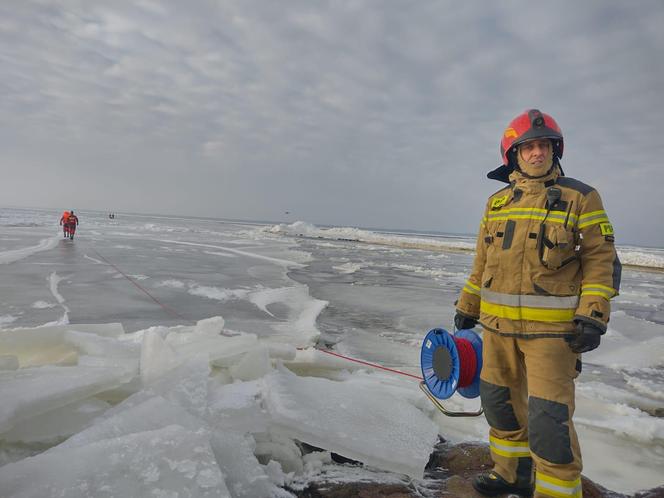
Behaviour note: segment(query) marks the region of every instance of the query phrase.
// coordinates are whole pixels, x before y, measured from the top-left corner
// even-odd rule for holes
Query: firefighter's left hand
[[[603,332],[598,328],[590,323],[582,321],[577,321],[576,334],[574,337],[565,337],[572,351],[576,353],[583,353],[591,351],[597,348],[600,344],[601,336]]]

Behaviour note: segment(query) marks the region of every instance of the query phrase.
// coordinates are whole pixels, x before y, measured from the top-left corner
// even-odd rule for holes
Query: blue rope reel
[[[439,399],[447,399],[458,391],[461,396],[471,399],[479,396],[479,381],[482,364],[482,343],[478,334],[472,330],[459,330],[453,335],[441,328],[430,330],[424,339],[421,350],[421,367],[425,386],[432,395]]]

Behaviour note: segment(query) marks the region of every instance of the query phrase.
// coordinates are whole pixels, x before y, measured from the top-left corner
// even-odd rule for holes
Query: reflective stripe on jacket
[[[499,333],[520,336],[568,333],[574,329],[573,319],[582,317],[591,321],[605,331],[610,311],[609,300],[619,292],[621,265],[614,246],[613,230],[598,193],[595,189],[579,181],[561,176],[557,167],[548,177],[536,180],[519,179],[490,197],[482,220],[476,246],[477,253],[470,276],[462,290],[457,306],[459,312],[472,317],[478,317],[485,328]],[[548,210],[547,191],[552,187],[561,191],[558,199]]]

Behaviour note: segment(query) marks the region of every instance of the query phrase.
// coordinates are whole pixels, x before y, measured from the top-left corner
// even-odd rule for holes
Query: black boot
[[[491,472],[478,475],[472,482],[473,489],[486,496],[494,496],[509,493],[517,494],[523,497],[532,497],[533,493],[533,488],[532,484],[528,483],[523,484],[518,482],[511,484],[496,473],[492,471]]]

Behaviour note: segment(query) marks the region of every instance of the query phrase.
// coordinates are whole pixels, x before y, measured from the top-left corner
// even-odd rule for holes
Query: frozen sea
[[[322,227],[300,222],[278,225],[206,219],[119,214],[112,220],[104,213],[78,212],[81,224],[74,241],[62,239],[56,211],[2,208],[0,214],[0,496],[185,496],[291,496],[283,487],[295,488],[323,474],[343,479],[410,480],[426,495],[422,471],[438,433],[449,441],[486,441],[488,428],[484,418],[452,419],[439,414],[418,388],[416,379],[336,358],[316,350],[324,347],[350,357],[418,376],[421,340],[430,328],[451,328],[455,301],[472,264],[474,241],[466,237]],[[584,475],[611,489],[627,493],[664,484],[664,249],[619,247],[624,269],[621,294],[614,300],[610,327],[599,349],[583,356],[584,366],[577,385],[576,423],[584,458]],[[329,450],[366,463],[366,468],[345,467],[330,460]],[[476,409],[480,402],[454,396],[446,404],[453,409]],[[326,450],[304,454],[299,441]]]

